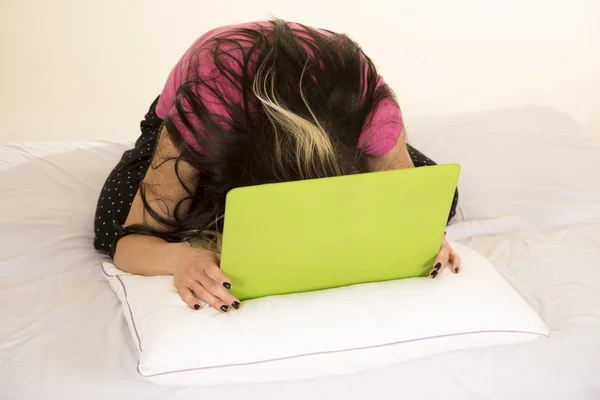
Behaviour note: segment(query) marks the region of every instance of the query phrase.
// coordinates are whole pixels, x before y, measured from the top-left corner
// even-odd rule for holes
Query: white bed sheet
[[[568,117],[547,109],[526,108],[441,119],[408,121],[412,142],[437,161],[459,161],[463,166],[461,211],[456,223],[449,230],[449,235],[485,255],[539,313],[551,330],[551,338],[518,345],[452,352],[353,375],[296,382],[220,387],[173,388],[156,386],[143,380],[136,372],[136,353],[117,299],[101,275],[100,264],[106,258],[92,250],[92,220],[97,195],[104,179],[128,143],[10,143],[0,146],[0,399],[294,399],[358,399],[371,398],[442,399],[600,399],[600,177],[600,149],[582,136],[580,127]],[[565,163],[541,185],[524,187],[522,182],[538,182],[523,162],[529,157],[531,168],[539,166],[553,172],[555,163]],[[495,158],[504,158],[508,147],[513,157],[489,171],[503,171],[490,179],[481,179],[482,165]],[[487,145],[480,135],[496,135],[505,134],[512,145]],[[485,200],[484,192],[499,197],[508,194],[498,205]],[[552,149],[559,149],[564,159],[545,159]],[[548,201],[534,207],[536,192]],[[537,137],[541,151],[531,151]],[[486,211],[488,202],[497,207]]]

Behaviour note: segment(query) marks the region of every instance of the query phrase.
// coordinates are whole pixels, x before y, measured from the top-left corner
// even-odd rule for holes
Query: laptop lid
[[[461,168],[455,164],[441,165],[254,186],[233,189],[227,195],[220,267],[232,282],[231,292],[241,300],[271,295],[310,291],[362,283],[427,275],[439,250]]]

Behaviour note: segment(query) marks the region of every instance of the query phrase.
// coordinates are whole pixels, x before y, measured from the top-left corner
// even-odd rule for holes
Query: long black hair
[[[166,229],[159,232],[140,225],[129,226],[121,230],[119,238],[129,234],[151,234],[172,242],[183,241],[210,233],[221,233],[226,194],[233,188],[268,183],[318,178],[364,172],[364,154],[359,145],[360,132],[368,131],[374,111],[382,100],[394,97],[389,88],[380,81],[375,66],[356,43],[345,35],[276,20],[267,23],[228,31],[211,38],[192,53],[185,68],[186,73],[174,99],[175,113],[170,113],[163,122],[168,135],[181,154],[175,163],[178,180],[188,194],[166,218],[154,210],[147,200],[147,188],[143,183],[140,188],[145,210]],[[196,191],[187,187],[178,170],[183,160],[199,172]],[[182,216],[177,210],[186,202],[192,202],[191,210]],[[200,73],[199,63],[205,63],[211,59],[209,71]],[[222,112],[214,112],[216,102]]]

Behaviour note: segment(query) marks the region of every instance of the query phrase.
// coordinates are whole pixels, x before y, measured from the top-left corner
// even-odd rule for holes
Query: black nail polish
[[[436,270],[432,272],[431,275],[432,278],[435,278],[438,273],[438,271]]]
[[[458,273],[459,270],[457,266],[454,270],[455,273]]]
[[[200,309],[200,305],[198,304],[194,304],[194,308],[195,310],[199,310]]]
[[[231,290],[231,284],[228,282],[224,282],[223,285],[225,288],[229,290],[230,288]]]
[[[227,305],[223,305],[219,308],[224,312],[227,312],[229,308]]]
[[[238,309],[240,307],[240,303],[238,301],[234,301],[232,304],[232,307],[236,309]]]
[[[440,266],[441,268],[441,264],[439,261],[434,267],[435,270],[439,270]]]

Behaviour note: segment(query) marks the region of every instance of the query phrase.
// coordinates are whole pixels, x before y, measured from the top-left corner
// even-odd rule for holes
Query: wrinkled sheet
[[[220,387],[160,387],[146,381],[136,373],[136,352],[116,297],[101,275],[100,264],[108,258],[93,251],[93,215],[99,190],[108,173],[131,143],[88,142],[18,143],[0,144],[0,399],[236,399],[361,399],[370,398],[443,399],[600,399],[600,148],[586,138],[574,120],[548,109],[524,108],[433,119],[416,119],[406,122],[412,144],[439,162],[457,161],[462,165],[460,210],[457,219],[448,229],[449,238],[476,249],[487,258],[541,316],[551,330],[550,338],[522,344],[452,352],[353,375],[294,382]]]

